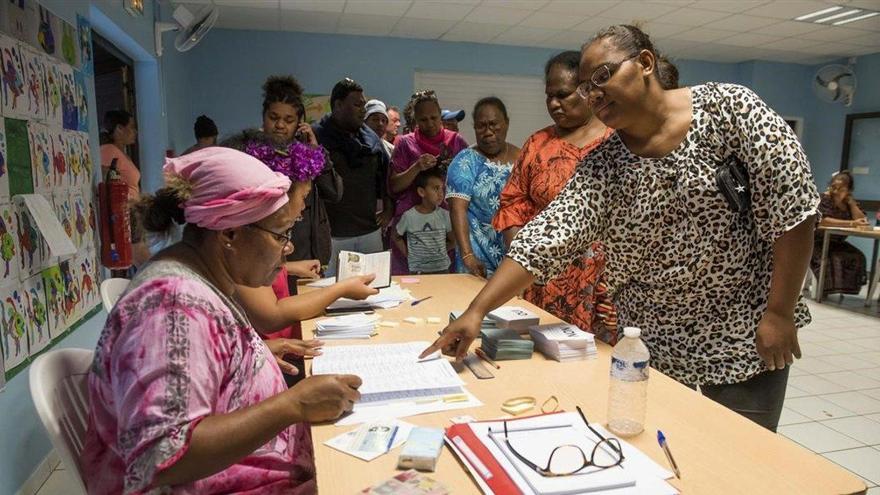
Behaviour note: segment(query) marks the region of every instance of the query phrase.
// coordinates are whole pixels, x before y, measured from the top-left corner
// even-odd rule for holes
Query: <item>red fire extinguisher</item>
[[[113,158],[111,164],[104,181],[98,185],[98,194],[100,213],[101,261],[104,266],[110,269],[128,269],[132,264],[132,252],[129,210],[129,187],[122,179],[117,169],[117,159]]]

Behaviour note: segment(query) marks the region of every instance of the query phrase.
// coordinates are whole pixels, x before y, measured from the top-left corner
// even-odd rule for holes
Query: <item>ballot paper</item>
[[[380,289],[379,293],[371,296],[363,300],[355,300],[347,298],[341,298],[330,304],[327,308],[328,312],[343,310],[353,308],[364,309],[368,308],[383,309],[389,309],[400,305],[401,303],[412,299],[410,291],[406,289],[402,289],[398,284],[394,283],[387,287]]]
[[[530,327],[530,333],[536,349],[548,357],[561,362],[596,358],[597,352],[594,336],[581,330],[576,326],[564,322]]]
[[[373,422],[365,423],[359,427],[323,442],[328,446],[366,461],[370,461],[389,451],[403,444],[407,438],[414,425],[397,419],[387,419]]]
[[[369,338],[375,333],[379,318],[378,316],[359,313],[356,313],[318,320],[316,323],[315,336],[320,339],[362,339]]]

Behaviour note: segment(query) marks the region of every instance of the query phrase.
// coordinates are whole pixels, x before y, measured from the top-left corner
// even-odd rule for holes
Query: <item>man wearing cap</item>
[[[383,138],[386,134],[389,122],[389,116],[384,102],[376,99],[372,99],[367,102],[365,107],[366,115],[364,123],[380,137],[380,141],[390,160],[394,149],[393,145]]]
[[[324,202],[331,228],[331,257],[326,276],[335,276],[338,262],[338,254],[341,250],[354,251],[366,254],[384,251],[381,229],[390,221],[393,208],[387,189],[389,157],[381,143],[382,139],[364,123],[366,116],[365,100],[362,87],[350,78],[346,78],[335,85],[331,93],[331,112],[313,125],[313,131],[318,141],[328,152],[336,170],[343,180],[343,195],[338,203]],[[381,214],[376,213],[378,200],[384,204]]]
[[[458,123],[462,121],[465,117],[465,110],[451,110],[445,109],[441,111],[441,118],[444,128],[455,132],[459,132],[459,128]]]

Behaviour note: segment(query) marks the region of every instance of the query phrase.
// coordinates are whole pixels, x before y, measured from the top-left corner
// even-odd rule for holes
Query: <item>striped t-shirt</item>
[[[452,227],[449,212],[442,208],[436,208],[433,212],[426,214],[421,213],[414,207],[405,211],[397,225],[397,233],[406,238],[408,254],[408,263],[409,271],[415,273],[422,273],[439,272],[448,270],[450,262],[446,247],[447,233],[452,232]]]

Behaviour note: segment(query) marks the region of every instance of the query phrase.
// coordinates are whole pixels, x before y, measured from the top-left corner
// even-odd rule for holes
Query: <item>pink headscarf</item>
[[[273,172],[259,160],[247,154],[229,148],[219,147],[209,147],[177,158],[167,159],[163,169],[169,185],[173,184],[181,190],[182,205],[186,222],[211,230],[221,230],[238,227],[256,222],[276,212],[288,202],[288,190],[291,184],[290,179],[280,173]]]

